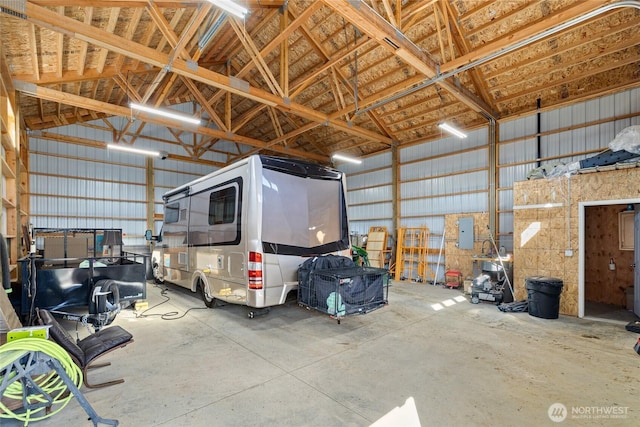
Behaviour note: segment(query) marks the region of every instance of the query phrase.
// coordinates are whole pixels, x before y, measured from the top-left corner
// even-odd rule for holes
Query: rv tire
[[[199,279],[197,284],[198,292],[199,292],[204,303],[206,307],[211,308],[215,307],[216,300],[215,298],[207,296],[207,295],[204,288],[204,283]]]

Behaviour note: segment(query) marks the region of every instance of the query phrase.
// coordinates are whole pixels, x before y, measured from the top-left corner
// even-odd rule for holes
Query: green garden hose
[[[24,421],[25,426],[31,421],[38,421],[51,416],[63,409],[73,397],[72,393],[67,391],[67,387],[63,380],[54,369],[47,372],[30,378],[53,400],[50,406],[45,406],[34,409],[26,409],[20,408],[20,413],[16,413],[8,408],[4,402],[0,401],[0,418],[10,418]],[[0,354],[11,351],[41,352],[58,361],[71,381],[80,389],[82,382],[82,372],[63,348],[54,342],[40,338],[25,338],[6,343],[0,347]],[[21,381],[15,381],[4,390],[4,393],[0,397],[19,401],[23,400],[23,387]],[[40,394],[30,394],[25,397],[29,405],[47,401],[47,396]],[[15,376],[19,373],[0,366],[0,385],[4,379],[5,375]]]

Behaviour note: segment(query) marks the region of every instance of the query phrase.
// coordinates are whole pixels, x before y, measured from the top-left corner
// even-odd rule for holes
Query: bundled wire
[[[25,426],[31,421],[38,421],[49,417],[57,413],[65,407],[74,395],[68,389],[62,378],[55,370],[51,369],[45,372],[38,368],[30,378],[45,394],[41,394],[34,387],[23,388],[23,381],[16,380],[8,385],[0,397],[0,418],[10,418],[23,421]],[[25,361],[30,357],[30,353],[41,352],[58,361],[71,381],[79,388],[82,384],[82,372],[63,348],[54,342],[40,338],[23,338],[0,346],[0,358],[5,353],[15,350],[26,353],[19,363],[30,363],[34,360]],[[20,374],[20,372],[13,369],[15,360],[8,366],[0,366],[0,387]],[[36,409],[26,409],[21,407],[18,413],[8,408],[7,403],[14,401],[23,402],[24,397],[27,405],[38,405]],[[39,404],[51,401],[49,405],[40,405]],[[23,366],[28,374],[29,366]]]

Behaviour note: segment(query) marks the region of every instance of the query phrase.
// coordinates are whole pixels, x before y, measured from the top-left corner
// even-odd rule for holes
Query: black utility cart
[[[36,308],[46,309],[57,316],[92,324],[96,330],[112,322],[119,311],[137,301],[146,299],[146,274],[149,257],[143,254],[122,254],[122,229],[46,228],[34,228],[32,232],[32,249],[29,255],[19,260],[20,266],[21,296],[21,314],[25,324],[33,324]]]

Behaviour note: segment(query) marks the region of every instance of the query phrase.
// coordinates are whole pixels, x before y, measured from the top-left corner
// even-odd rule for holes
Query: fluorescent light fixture
[[[452,126],[448,124],[443,122],[444,123],[439,123],[438,126],[442,129],[458,137],[459,138],[467,138],[467,135],[463,132]]]
[[[244,18],[248,11],[247,9],[231,0],[208,0],[213,4],[218,7],[240,18]]]
[[[360,164],[363,162],[359,159],[355,158],[339,154],[335,154],[331,157],[336,160],[340,160],[356,164]]]
[[[131,153],[147,155],[148,156],[159,157],[161,153],[158,151],[149,150],[136,148],[130,146],[117,144],[107,144],[107,148],[110,149],[122,151]]]
[[[197,125],[200,125],[201,123],[200,119],[173,112],[158,109],[142,105],[141,104],[131,103],[130,106],[133,109],[145,112],[151,114],[153,114],[180,121]]]

